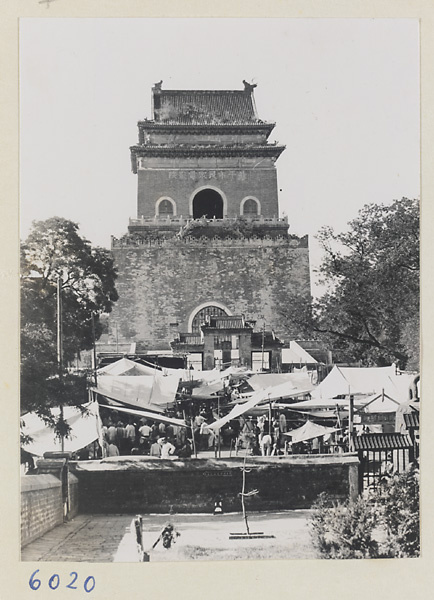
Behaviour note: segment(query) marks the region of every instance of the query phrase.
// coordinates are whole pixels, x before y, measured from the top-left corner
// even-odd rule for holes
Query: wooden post
[[[91,317],[92,325],[92,329],[93,351],[93,361],[94,381],[96,388],[97,386],[97,375],[96,344],[95,323],[94,317],[94,313],[93,312]]]
[[[268,431],[273,443],[272,429],[272,414],[271,401],[269,397],[269,433]],[[276,443],[276,440],[275,441]]]
[[[245,522],[247,533],[247,535],[250,535],[250,533],[245,506],[244,496],[245,494],[246,466],[247,452],[247,451],[244,457],[244,461],[242,471],[243,476],[242,477],[242,488],[241,497],[243,516]]]
[[[193,423],[193,419],[191,416],[191,426],[192,438],[193,446],[195,457],[196,458],[197,458],[197,454],[196,443],[194,434]]]
[[[350,387],[348,388],[349,398],[349,451],[352,452],[354,451],[353,428],[354,430],[354,399],[350,391]]]
[[[218,458],[221,458],[221,444],[220,433],[220,429],[218,429],[217,432],[217,440],[218,454]],[[218,408],[217,406],[218,417],[220,420],[220,398],[218,395]]]

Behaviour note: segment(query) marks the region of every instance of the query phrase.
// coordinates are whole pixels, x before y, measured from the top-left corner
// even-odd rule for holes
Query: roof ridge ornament
[[[255,83],[250,83],[245,80],[243,80],[244,87],[244,91],[248,92],[252,92],[257,86],[257,84]]]
[[[163,80],[160,80],[160,81],[154,84],[153,91],[161,91],[162,87]]]

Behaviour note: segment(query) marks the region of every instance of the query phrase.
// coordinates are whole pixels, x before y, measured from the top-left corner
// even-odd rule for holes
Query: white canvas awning
[[[136,408],[147,409],[161,412],[170,405],[173,405],[178,387],[179,379],[178,375],[171,375],[165,376],[157,372],[152,376],[136,376],[122,375],[116,376],[106,375],[98,377],[97,386],[92,388],[97,393],[108,398],[115,400]]]
[[[326,427],[316,424],[311,421],[307,421],[302,427],[298,428],[283,434],[292,438],[292,442],[296,443],[313,439],[317,437],[321,437],[328,434],[338,431],[340,429],[334,428]]]
[[[130,408],[118,406],[111,406],[102,404],[99,406],[109,409],[145,418],[178,426],[189,427],[183,420],[165,416],[160,414],[146,411],[138,410]]]
[[[415,376],[407,373],[397,374],[395,364],[388,367],[368,368],[340,367],[334,366],[332,370],[322,382],[317,387],[312,393],[312,398],[333,398],[339,395],[358,394],[368,395],[384,393],[400,403],[409,400],[409,390],[411,383]]]
[[[65,406],[63,410],[64,419],[71,428],[69,436],[64,438],[64,451],[74,452],[90,444],[100,438],[101,430],[101,426],[99,416],[98,402],[92,402],[87,404],[83,405],[84,413],[77,407]],[[20,419],[22,425],[21,430],[23,434],[32,438],[31,442],[21,445],[24,450],[36,456],[43,456],[44,453],[50,451],[61,451],[62,447],[61,440],[55,436],[54,430],[46,424],[37,414],[32,412],[23,415]],[[60,413],[60,408],[53,408],[51,411],[53,417],[59,417]]]

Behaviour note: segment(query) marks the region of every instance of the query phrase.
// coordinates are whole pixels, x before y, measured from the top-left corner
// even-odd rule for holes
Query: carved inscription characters
[[[222,181],[244,181],[247,179],[247,175],[245,171],[231,170],[206,170],[201,169],[197,170],[169,170],[169,179],[198,181],[203,180],[213,180],[211,179]]]

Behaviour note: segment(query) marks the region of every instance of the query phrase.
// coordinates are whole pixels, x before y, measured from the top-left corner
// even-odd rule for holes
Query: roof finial
[[[256,83],[249,83],[245,80],[243,80],[244,88],[245,91],[252,92],[255,87],[256,89],[257,85]]]
[[[156,91],[161,91],[161,87],[162,87],[163,80],[161,80],[161,81],[154,84],[154,86],[153,90]]]

